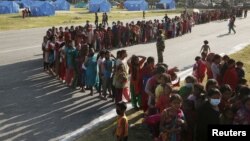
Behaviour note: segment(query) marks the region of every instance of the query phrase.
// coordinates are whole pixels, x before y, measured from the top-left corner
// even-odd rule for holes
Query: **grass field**
[[[152,137],[150,135],[149,131],[146,126],[142,124],[143,117],[143,113],[140,111],[136,111],[132,109],[132,110],[127,111],[126,114],[129,120],[129,136],[128,140],[131,141],[151,141],[152,139]],[[112,131],[114,130],[116,126],[116,122],[115,118],[114,118],[110,120],[103,125],[86,134],[76,141],[115,141],[115,137],[112,135]]]
[[[130,127],[129,128],[129,141],[152,141],[152,137],[150,135],[149,131],[146,127],[146,126],[142,124],[143,116],[143,112],[131,110],[127,112]],[[91,133],[86,134],[76,141],[115,141],[114,137],[112,136],[112,132],[115,127],[116,124],[115,119],[111,119],[111,120],[90,132]],[[236,60],[237,61],[242,61],[244,64],[246,75],[246,79],[248,80],[248,84],[250,84],[249,82],[250,78],[250,44],[249,46],[242,50],[238,52],[231,55],[229,56],[232,58]]]
[[[82,24],[86,22],[86,20],[88,20],[92,22],[94,21],[94,13],[89,13],[87,9],[79,8],[74,8],[72,7],[70,11],[57,11],[55,15],[55,16],[33,17],[28,17],[24,19],[22,18],[21,13],[15,14],[4,14],[0,15],[0,31],[7,30],[25,29],[29,28],[44,27],[58,25]],[[111,12],[109,14],[108,12],[109,19],[109,23],[110,21],[121,20],[138,18],[142,18],[142,12],[128,12],[127,10],[121,9],[113,8]],[[178,9],[174,10],[157,10],[147,11],[146,13],[146,17],[163,16],[167,13],[170,14],[174,14],[179,13],[184,10],[182,9]],[[101,21],[101,13],[99,13],[99,21]]]

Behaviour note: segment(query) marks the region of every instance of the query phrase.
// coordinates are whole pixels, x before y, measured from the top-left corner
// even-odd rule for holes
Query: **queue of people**
[[[158,39],[161,30],[166,38],[171,38],[191,32],[193,17],[185,12],[181,16],[171,19],[166,14],[161,23],[159,20],[149,21],[142,21],[127,23],[125,27],[122,22],[113,22],[112,28],[99,25],[95,30],[88,21],[85,26],[60,28],[58,29],[54,27],[48,30],[43,40],[42,46],[44,62],[44,70],[55,76],[68,86],[73,88],[80,87],[82,92],[89,90],[91,95],[94,95],[94,88],[98,92],[100,99],[105,100],[110,99],[117,104],[118,124],[115,134],[118,140],[128,140],[128,121],[125,114],[126,108],[124,101],[132,103],[133,108],[144,111],[145,118],[144,123],[148,125],[155,141],[179,141],[184,138],[188,141],[198,140],[207,141],[206,130],[207,124],[250,124],[250,90],[247,84],[243,67],[244,63],[233,59],[228,56],[221,56],[211,52],[208,41],[204,41],[204,44],[201,49],[201,55],[196,57],[193,69],[193,75],[186,77],[184,86],[180,86],[178,79],[176,67],[170,68],[160,59],[157,64],[154,57],[150,57],[135,55],[128,57],[126,49],[120,49],[116,54],[112,54],[108,49],[123,47],[136,44],[150,42]],[[203,84],[207,75],[207,81],[204,87]]]

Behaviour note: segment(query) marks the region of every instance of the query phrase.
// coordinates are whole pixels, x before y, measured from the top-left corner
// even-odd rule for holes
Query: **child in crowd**
[[[208,41],[206,40],[205,39],[204,44],[201,48],[200,53],[205,52],[203,53],[208,54],[210,52],[210,48],[208,44]]]
[[[126,116],[125,112],[127,108],[126,103],[122,101],[120,101],[120,102],[116,104],[116,111],[118,116],[117,119],[117,127],[116,125],[115,133],[116,141],[127,141],[128,139],[128,128],[129,128],[127,116]]]
[[[160,126],[160,135],[161,141],[167,141],[165,140],[172,141],[181,141],[181,131],[184,129],[185,125],[185,119],[182,109],[181,111],[182,97],[177,94],[175,94],[171,96],[170,100],[170,104],[171,106],[163,111],[161,115]]]
[[[244,64],[242,63],[244,62],[238,61],[236,63],[236,70],[239,80],[242,80],[245,76],[245,72],[243,68]]]

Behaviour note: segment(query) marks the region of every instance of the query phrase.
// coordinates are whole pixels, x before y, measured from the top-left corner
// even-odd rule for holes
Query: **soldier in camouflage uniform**
[[[163,63],[163,54],[165,47],[165,41],[164,43],[165,40],[163,35],[162,34],[162,30],[159,30],[158,32],[156,45],[157,49],[158,63]]]

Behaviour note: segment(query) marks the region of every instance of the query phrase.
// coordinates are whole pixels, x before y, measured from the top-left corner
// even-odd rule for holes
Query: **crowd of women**
[[[235,13],[233,11],[219,10],[210,10],[208,11],[195,12],[189,13],[184,11],[180,16],[175,16],[174,18],[170,18],[167,13],[163,19],[157,19],[145,21],[139,21],[135,22],[133,21],[129,23],[124,23],[120,21],[112,22],[112,26],[107,27],[108,23],[104,24],[100,23],[99,26],[94,26],[87,21],[84,26],[78,26],[64,27],[66,28],[61,27],[57,28],[53,27],[47,31],[47,34],[44,42],[51,41],[52,36],[58,38],[55,40],[59,40],[59,37],[63,38],[64,42],[70,39],[74,41],[73,43],[75,47],[86,43],[91,47],[98,51],[104,49],[108,49],[120,47],[124,47],[133,45],[141,43],[146,43],[151,42],[156,40],[156,35],[158,30],[162,29],[166,38],[172,38],[177,37],[183,35],[192,31],[192,27],[196,24],[206,23],[212,21],[223,19],[229,19],[230,15]],[[94,23],[97,25],[99,23]]]
[[[44,70],[55,76],[62,81],[66,83],[67,86],[75,88],[79,86],[82,91],[90,90],[90,95],[94,95],[94,87],[102,100],[110,98],[117,103],[122,100],[131,101],[133,108],[144,110],[145,116],[145,122],[150,128],[155,140],[170,141],[179,141],[184,139],[186,141],[206,141],[207,137],[206,132],[208,124],[250,124],[250,90],[244,77],[243,62],[233,60],[227,56],[222,56],[210,52],[207,41],[203,47],[200,56],[195,57],[195,63],[193,69],[193,75],[186,77],[184,86],[179,87],[179,81],[172,83],[179,78],[176,75],[177,68],[168,69],[167,65],[163,63],[156,64],[153,57],[138,56],[134,55],[128,58],[126,50],[120,49],[114,56],[108,49],[116,47],[121,47],[155,40],[158,29],[164,29],[166,38],[171,38],[185,34],[191,30],[194,15],[184,12],[182,16],[171,19],[166,15],[161,23],[159,20],[149,21],[141,21],[128,23],[124,27],[122,22],[113,23],[113,28],[107,27],[107,29],[101,25],[94,30],[88,21],[85,26],[80,26],[62,29],[62,26],[58,29],[54,27],[47,31],[42,44],[44,63]],[[207,81],[204,88],[203,83],[206,75]],[[98,50],[98,55],[95,54]]]
[[[250,89],[245,78],[244,63],[233,59],[226,55],[222,56],[209,52],[202,52],[200,56],[195,57],[195,63],[193,66],[193,74],[185,78],[185,84],[179,88],[174,87],[171,80],[172,78],[166,71],[166,67],[160,66],[156,67],[156,70],[146,82],[145,80],[146,86],[144,90],[143,88],[142,96],[149,96],[147,106],[144,110],[147,115],[145,122],[150,128],[156,140],[167,141],[178,141],[182,140],[189,141],[208,141],[208,125],[218,125],[222,124],[233,125],[250,125]],[[204,83],[205,76],[207,76],[206,82]]]

